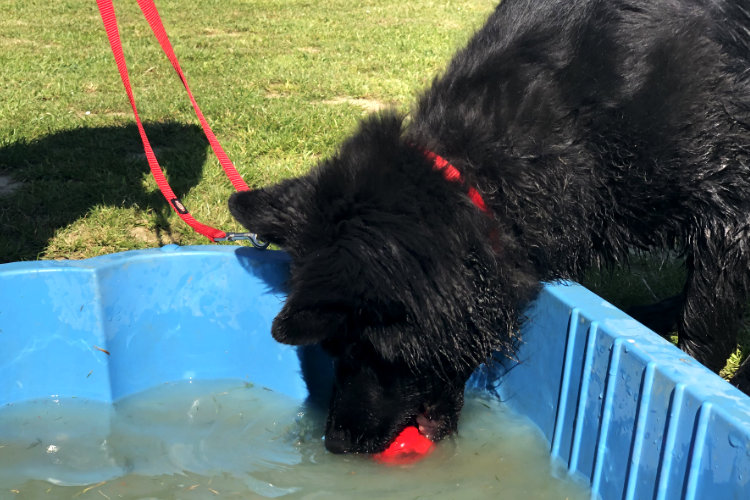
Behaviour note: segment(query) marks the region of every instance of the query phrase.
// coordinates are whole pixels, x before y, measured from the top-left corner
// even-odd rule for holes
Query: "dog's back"
[[[504,0],[490,20],[421,99],[413,129],[416,139],[435,143],[435,149],[449,151],[491,200],[515,221],[525,221],[529,229],[519,228],[526,246],[543,249],[537,257],[551,279],[586,266],[591,259],[585,248],[610,258],[623,257],[628,247],[670,244],[684,234],[706,202],[706,192],[713,192],[714,202],[742,217],[750,197],[748,162],[750,111],[750,16],[750,2],[690,0],[538,1]],[[594,238],[591,245],[573,240]]]
[[[556,273],[578,268],[570,252],[571,242],[560,241],[560,233],[595,239],[594,250],[620,258],[630,245],[642,247],[670,242],[679,237],[719,180],[728,190],[715,193],[715,202],[745,214],[750,196],[748,161],[750,114],[750,2],[641,0],[543,2],[522,0],[505,0],[467,48],[457,54],[444,76],[437,80],[421,101],[414,128],[414,136],[428,138],[460,158],[461,165],[489,197],[516,221],[543,222],[550,234],[529,235],[528,245],[545,248],[545,268]],[[581,207],[576,214],[564,209],[574,202]],[[588,264],[588,256],[582,254],[581,265]]]
[[[717,371],[732,352],[749,283],[750,249],[750,8],[749,0],[606,0],[550,1],[506,0],[421,99],[410,131],[411,139],[449,157],[484,196],[496,214],[500,233],[513,235],[518,250],[523,248],[540,279],[577,278],[593,262],[625,261],[631,249],[670,248],[685,251],[688,275],[676,322],[681,347]]]

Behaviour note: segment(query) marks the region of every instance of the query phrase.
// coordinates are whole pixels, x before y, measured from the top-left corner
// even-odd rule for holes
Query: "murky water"
[[[415,464],[388,467],[363,456],[339,456],[326,453],[322,440],[324,416],[287,397],[250,384],[224,381],[168,384],[128,398],[112,406],[79,399],[34,401],[0,408],[0,498],[153,499],[259,498],[324,499],[376,498],[381,499],[580,499],[589,498],[588,490],[577,483],[553,478],[547,447],[538,430],[491,398],[468,396],[458,435],[440,443],[431,455]]]

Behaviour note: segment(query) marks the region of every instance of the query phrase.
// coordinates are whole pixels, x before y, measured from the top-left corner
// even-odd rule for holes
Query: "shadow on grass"
[[[591,269],[582,281],[583,285],[621,309],[627,311],[632,307],[659,302],[682,291],[686,278],[684,258],[672,252],[656,252],[633,255],[629,265],[617,266],[607,269]],[[727,378],[733,374],[741,362],[750,355],[750,301],[746,304],[743,324],[738,335],[738,350],[731,355],[723,372]],[[677,332],[673,331],[671,339],[675,343]]]
[[[36,259],[58,229],[66,227],[88,213],[94,206],[136,207],[156,213],[157,225],[163,233],[168,231],[167,217],[170,209],[159,191],[148,191],[144,186],[144,177],[149,171],[136,125],[118,127],[82,128],[55,133],[32,142],[19,142],[0,149],[0,175],[12,180],[12,192],[0,194],[0,262]],[[146,130],[161,166],[165,169],[174,193],[180,198],[200,180],[207,151],[207,143],[199,126],[167,122],[147,125]]]

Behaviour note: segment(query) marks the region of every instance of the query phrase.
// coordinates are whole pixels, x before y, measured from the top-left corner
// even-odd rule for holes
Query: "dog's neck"
[[[425,157],[431,161],[435,169],[441,172],[447,181],[463,183],[463,178],[459,170],[444,158],[431,151],[425,150],[421,150]],[[476,207],[485,214],[489,214],[489,210],[486,205],[484,200],[479,192],[472,186],[468,186],[468,196]]]

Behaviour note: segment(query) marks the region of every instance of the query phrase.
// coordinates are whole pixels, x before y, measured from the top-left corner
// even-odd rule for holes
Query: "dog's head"
[[[294,345],[320,344],[335,360],[335,378],[326,431],[326,447],[333,452],[381,452],[405,426],[414,425],[435,441],[455,430],[467,377],[496,349],[504,346],[498,325],[508,329],[508,318],[499,318],[491,267],[494,253],[487,241],[486,217],[478,212],[461,190],[448,184],[419,151],[401,139],[401,121],[392,116],[366,122],[355,136],[343,145],[338,154],[303,176],[267,188],[234,194],[229,201],[231,213],[246,227],[288,251],[292,258],[288,298],[271,326],[275,340]]]

